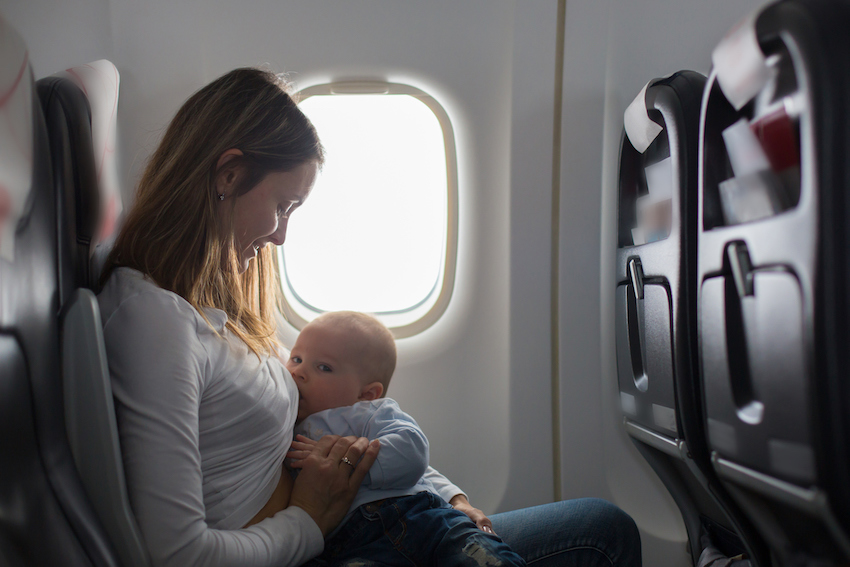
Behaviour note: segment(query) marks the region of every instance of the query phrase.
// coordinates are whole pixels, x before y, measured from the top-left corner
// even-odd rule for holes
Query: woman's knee
[[[615,505],[605,500],[596,498],[585,499],[588,507],[592,511],[587,514],[588,519],[594,521],[599,528],[605,532],[605,540],[609,546],[609,552],[615,565],[621,565],[625,567],[636,567],[641,565],[641,544],[639,531],[636,524],[631,516]]]
[[[593,564],[622,567],[639,567],[641,563],[640,537],[635,523],[629,515],[608,501],[596,498],[584,498],[557,502],[495,515],[491,517],[495,531],[518,553],[530,564],[551,566],[568,564],[576,554],[587,554],[587,564]]]

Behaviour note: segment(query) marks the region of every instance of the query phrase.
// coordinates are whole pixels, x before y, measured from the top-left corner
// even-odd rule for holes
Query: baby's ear
[[[382,396],[384,388],[380,382],[372,382],[363,387],[360,395],[359,400],[364,401],[371,401],[379,398]]]

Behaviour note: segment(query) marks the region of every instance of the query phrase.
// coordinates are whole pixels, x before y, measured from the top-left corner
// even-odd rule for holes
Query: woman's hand
[[[317,442],[306,443],[299,435],[299,442],[303,444],[298,456],[304,456],[291,466],[302,469],[295,481],[289,505],[300,507],[308,513],[326,536],[336,527],[346,514],[365,476],[377,457],[380,446],[378,439],[371,442],[366,438],[326,436]]]
[[[472,519],[481,530],[496,535],[493,530],[491,521],[481,510],[476,508],[471,505],[466,497],[462,494],[458,494],[451,499],[449,503],[456,509],[465,513]]]

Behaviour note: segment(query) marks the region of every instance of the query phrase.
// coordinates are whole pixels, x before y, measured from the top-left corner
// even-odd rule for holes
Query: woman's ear
[[[362,401],[371,401],[379,398],[383,395],[384,387],[380,382],[373,382],[366,385],[361,391],[360,397],[358,399]]]
[[[233,148],[222,153],[217,162],[216,169],[216,190],[220,200],[232,196],[235,188],[238,177],[238,172],[231,162],[236,158],[243,155],[243,151]]]

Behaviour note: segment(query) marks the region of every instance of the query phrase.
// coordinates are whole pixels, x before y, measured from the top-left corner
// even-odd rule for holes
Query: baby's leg
[[[472,520],[462,512],[456,510],[439,497],[429,493],[421,493],[416,497],[429,499],[427,505],[412,508],[401,521],[405,524],[405,534],[396,544],[401,551],[420,565],[429,564],[441,567],[476,567],[525,566],[525,561],[497,536],[480,530]]]

